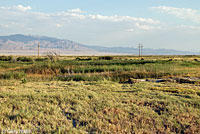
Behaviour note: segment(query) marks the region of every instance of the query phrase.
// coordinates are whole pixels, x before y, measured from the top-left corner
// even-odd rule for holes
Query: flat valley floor
[[[61,57],[60,60],[45,62],[41,59],[36,59],[33,57],[28,57],[33,59],[33,61],[1,61],[0,64],[0,129],[1,132],[15,132],[20,131],[34,133],[72,133],[70,134],[88,133],[93,134],[97,133],[136,134],[174,134],[178,133],[183,134],[196,134],[200,133],[200,86],[198,74],[200,65],[198,61],[198,57],[164,57],[157,59],[161,57],[145,57],[142,60],[137,57],[115,57],[109,60],[102,59],[98,57]],[[175,80],[178,78],[183,78],[182,81]]]

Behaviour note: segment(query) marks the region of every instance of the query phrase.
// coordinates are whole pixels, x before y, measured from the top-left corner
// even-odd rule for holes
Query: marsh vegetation
[[[142,133],[184,133],[193,134],[200,133],[200,89],[199,85],[200,67],[200,56],[147,56],[143,57],[131,56],[105,56],[99,57],[95,56],[87,57],[67,56],[69,57],[61,56],[53,60],[46,57],[16,57],[0,56],[0,63],[0,130],[13,129],[11,130],[28,129],[34,133],[38,132],[43,133],[131,133],[135,134]],[[180,82],[180,78],[195,80],[192,82]],[[165,81],[155,81],[160,79]]]

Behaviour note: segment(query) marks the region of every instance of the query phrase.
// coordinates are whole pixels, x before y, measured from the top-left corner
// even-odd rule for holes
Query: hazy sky
[[[200,51],[200,0],[0,0],[0,35],[20,34],[43,35],[76,41],[88,45],[111,46],[120,46],[137,47],[137,43],[143,43],[144,47],[149,48],[171,48],[169,49]]]

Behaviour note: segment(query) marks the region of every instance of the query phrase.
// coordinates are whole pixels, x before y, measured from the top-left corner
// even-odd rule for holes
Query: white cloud
[[[30,16],[42,19],[47,19],[56,18],[61,20],[66,19],[72,19],[89,20],[94,20],[108,22],[119,22],[136,23],[141,23],[151,25],[159,24],[160,23],[158,20],[154,20],[150,18],[140,18],[128,16],[117,16],[119,15],[108,16],[97,14],[80,14],[85,12],[78,8],[75,9],[72,9],[65,12],[59,12],[50,14],[39,12],[29,12],[22,14],[24,13],[19,13],[18,15],[24,16],[24,15],[28,17],[29,16]],[[8,11],[12,10],[25,11],[33,9],[29,6],[17,5],[19,6],[5,7],[0,7],[0,10],[5,12],[9,14],[13,14]],[[14,13],[17,14],[17,13],[18,12]]]
[[[19,5],[16,7],[14,8],[22,11],[30,10],[33,9],[29,6],[25,6],[27,7],[20,5]]]
[[[124,31],[131,32],[132,32],[136,29],[133,28],[131,28]]]
[[[8,28],[9,26],[6,24],[0,24],[0,27],[4,28]]]
[[[191,9],[189,8],[182,8],[170,7],[164,6],[160,6],[158,7],[152,7],[152,9],[155,9],[162,12],[167,13],[171,15],[174,15],[179,18],[187,20],[190,20],[197,23],[200,23],[200,11]]]
[[[157,20],[155,20],[148,18],[138,18],[127,16],[120,16],[116,15],[112,16],[105,16],[97,14],[98,15],[91,15],[91,14],[87,16],[90,18],[96,20],[108,21],[117,22],[127,21],[131,22],[129,21],[136,22],[140,22],[152,24],[158,24],[161,23]]]
[[[68,12],[75,13],[85,13],[85,11],[83,11],[79,8],[75,8],[75,9],[68,10]]]
[[[59,28],[63,26],[60,24],[56,24],[56,28],[57,27]]]
[[[33,9],[29,6],[17,5],[18,6],[6,7],[0,7],[0,9],[5,10],[15,10],[24,11]]]
[[[119,15],[108,16],[97,14],[80,14],[82,13],[82,10],[80,10],[81,12],[78,12],[78,9],[77,12],[73,12],[70,10],[69,10],[65,12],[58,12],[54,14],[50,14],[50,16],[59,17],[70,17],[79,19],[84,20],[84,19],[87,20],[89,19],[101,21],[116,22],[138,22],[152,24],[159,24],[161,23],[157,20],[154,20],[150,18],[139,18],[127,16],[117,16]]]
[[[135,23],[135,25],[133,27],[126,30],[128,32],[133,32],[139,29],[142,30],[151,30],[162,29],[158,26],[154,26],[148,25],[137,23]]]
[[[179,26],[177,27],[179,28],[188,29],[191,30],[189,29],[194,30],[200,30],[200,26],[196,26],[186,25],[181,25]]]

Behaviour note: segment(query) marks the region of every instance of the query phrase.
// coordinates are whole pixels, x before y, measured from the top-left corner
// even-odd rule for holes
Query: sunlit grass
[[[37,130],[44,133],[52,133],[56,132],[69,133],[127,133],[146,133],[196,133],[200,132],[199,126],[200,122],[199,120],[200,116],[199,112],[200,106],[199,88],[194,85],[186,84],[185,85],[170,83],[165,84],[159,83],[137,83],[133,85],[125,84],[121,84],[114,82],[107,81],[91,82],[62,82],[58,81],[46,82],[29,82],[23,85],[20,81],[4,80],[0,82],[1,87],[0,92],[1,111],[0,112],[1,129],[29,129],[33,131]],[[174,90],[178,92],[170,92]]]

